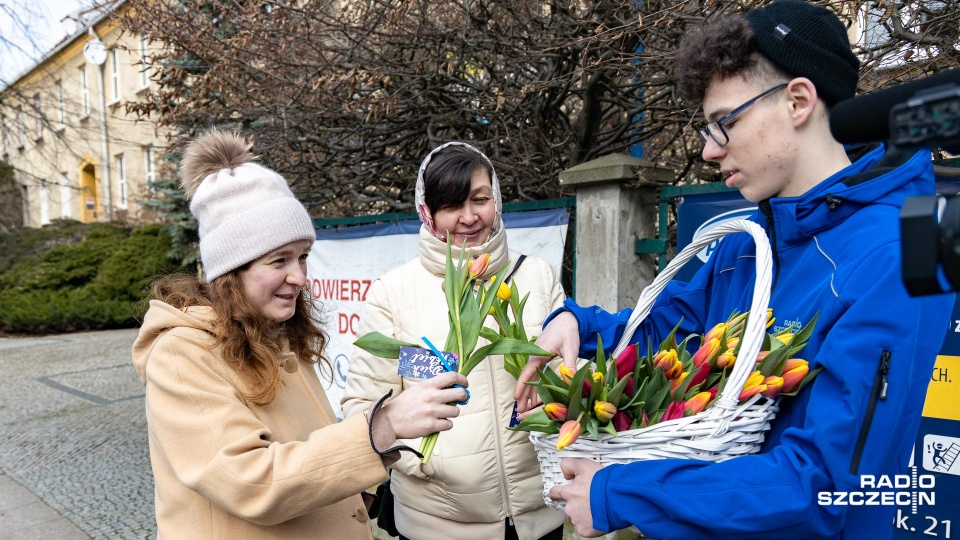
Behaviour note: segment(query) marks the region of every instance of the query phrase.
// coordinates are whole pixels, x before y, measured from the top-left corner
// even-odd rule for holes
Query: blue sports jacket
[[[948,327],[954,294],[910,298],[901,282],[898,214],[905,197],[935,192],[930,152],[885,154],[882,145],[800,197],[764,200],[752,219],[766,228],[774,253],[774,273],[771,298],[776,330],[796,323],[795,332],[819,311],[817,327],[801,356],[823,371],[798,396],[785,398],[761,452],[718,463],[671,459],[607,466],[594,476],[590,494],[594,528],[605,532],[634,525],[648,537],[660,539],[795,539],[832,538],[873,540],[892,537],[894,506],[819,505],[835,492],[877,491],[861,487],[861,475],[911,474],[908,467],[934,362]],[[754,243],[745,232],[724,237],[716,251],[689,283],[672,282],[658,299],[652,312],[632,340],[651,339],[656,347],[678,321],[683,321],[678,335],[698,334],[727,319],[733,310],[748,310],[755,273]],[[581,357],[594,356],[598,332],[610,347],[618,343],[631,310],[612,314],[595,307],[579,307],[569,299],[561,310],[571,311],[580,322]]]

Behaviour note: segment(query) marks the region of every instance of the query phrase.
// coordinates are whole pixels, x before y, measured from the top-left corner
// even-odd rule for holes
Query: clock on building
[[[101,65],[105,62],[107,54],[106,47],[103,42],[96,38],[95,38],[88,42],[87,42],[83,49],[84,58],[89,62],[95,65]]]

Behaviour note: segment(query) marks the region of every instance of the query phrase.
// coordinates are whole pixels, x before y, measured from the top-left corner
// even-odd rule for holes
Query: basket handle
[[[761,350],[766,324],[766,312],[769,301],[772,276],[772,253],[765,231],[758,224],[745,220],[736,220],[721,224],[711,229],[685,247],[642,292],[635,309],[628,320],[622,338],[612,354],[614,358],[628,346],[633,335],[640,324],[649,314],[658,296],[683,265],[691,259],[702,249],[714,241],[728,234],[745,232],[751,235],[756,245],[756,275],[750,311],[741,340],[739,357],[732,370],[723,391],[712,408],[716,414],[731,416],[736,410],[742,389],[749,375],[755,368],[754,360]]]

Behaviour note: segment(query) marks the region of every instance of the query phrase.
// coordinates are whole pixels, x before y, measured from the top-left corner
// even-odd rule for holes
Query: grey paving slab
[[[0,477],[0,511],[5,511],[1,501],[9,499],[11,505],[25,500],[24,490],[35,495],[49,511],[62,519],[27,524],[28,513],[18,517],[17,534],[29,539],[69,539],[70,524],[86,539],[146,539],[155,536],[152,474],[150,469],[143,396],[144,391],[131,363],[130,352],[137,330],[130,329],[40,337],[0,339],[0,471],[22,487],[18,490]],[[31,502],[19,509],[50,515]],[[0,538],[8,538],[11,531],[0,529]],[[1,519],[11,522],[9,509]]]

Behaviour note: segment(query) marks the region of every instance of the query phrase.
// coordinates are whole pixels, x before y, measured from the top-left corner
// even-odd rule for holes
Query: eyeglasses
[[[715,121],[707,123],[703,128],[699,130],[699,133],[704,140],[712,139],[718,146],[722,147],[729,143],[729,137],[724,129],[724,124],[745,111],[762,98],[775,91],[786,87],[789,83],[782,83],[766,90],[736,108],[728,114],[721,118]]]

